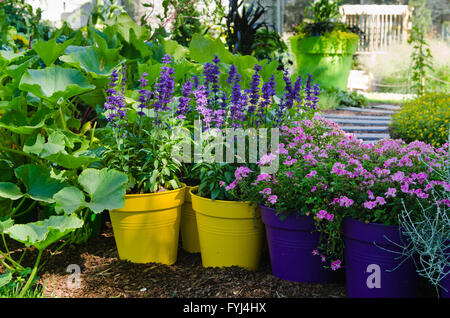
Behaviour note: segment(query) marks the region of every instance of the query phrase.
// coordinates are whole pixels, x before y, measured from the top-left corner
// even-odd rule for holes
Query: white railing
[[[364,33],[360,40],[358,48],[358,53],[367,52],[373,52],[384,51],[387,46],[396,43],[407,43],[408,35],[411,25],[410,19],[412,12],[412,7],[405,5],[341,5],[342,21],[352,26],[358,26]]]

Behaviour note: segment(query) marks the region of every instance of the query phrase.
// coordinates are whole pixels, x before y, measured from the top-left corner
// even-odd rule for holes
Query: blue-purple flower
[[[190,107],[189,103],[191,99],[190,95],[192,94],[193,84],[192,82],[189,78],[188,80],[183,86],[182,93],[182,97],[180,98],[178,107],[176,112],[177,118],[181,119],[185,119],[186,118],[186,114],[191,110]]]
[[[169,109],[168,104],[172,101],[174,90],[175,85],[174,78],[171,76],[174,74],[174,70],[172,67],[166,66],[170,63],[171,59],[170,55],[165,55],[162,60],[165,66],[161,67],[161,73],[158,81],[155,86],[155,98],[156,100],[154,106],[157,118],[157,124],[158,122],[158,113],[162,111],[166,111]]]

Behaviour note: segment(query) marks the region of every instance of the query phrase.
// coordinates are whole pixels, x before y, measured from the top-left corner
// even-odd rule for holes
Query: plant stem
[[[2,256],[13,265],[17,268],[15,269],[13,268],[8,265],[6,265],[9,268],[13,271],[19,270],[23,270],[24,269],[23,266],[18,263],[8,255],[6,255],[1,251],[0,250],[0,255]],[[2,264],[5,264],[3,260],[2,259]]]
[[[7,255],[10,256],[10,252],[7,246],[7,245],[4,233],[3,232],[1,233],[3,242],[6,252]]]
[[[19,203],[12,211],[10,217],[12,218],[17,210],[21,207],[26,199],[24,196]]]
[[[26,284],[23,288],[20,294],[19,293],[19,298],[23,298],[23,297],[28,289],[29,289],[37,273],[38,267],[43,251],[44,250],[39,250],[39,253],[36,260],[35,264],[28,280]]]
[[[59,109],[59,113],[62,125],[64,130],[68,130],[67,128],[67,124],[65,118],[64,119],[64,114],[62,110],[62,105],[60,105]]]
[[[37,201],[34,201],[28,208],[21,212],[15,215],[15,217],[17,217],[27,213],[28,212],[37,204]]]
[[[15,270],[14,268],[7,264],[4,260],[0,258],[0,263],[7,269],[12,272],[16,271]]]

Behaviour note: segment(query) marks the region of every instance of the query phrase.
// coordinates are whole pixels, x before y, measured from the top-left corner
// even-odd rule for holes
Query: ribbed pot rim
[[[174,193],[178,191],[178,192],[188,187],[185,185],[187,184],[181,183],[181,187],[177,189],[166,191],[150,193],[136,194],[127,194],[126,193],[125,198],[135,198],[152,196],[165,195]]]
[[[214,200],[213,202],[223,203],[232,204],[246,204],[250,205],[252,203],[248,201],[236,201],[218,200]],[[198,186],[194,186],[196,187],[191,187],[190,191],[189,191],[191,195],[199,199],[206,201],[213,201],[209,198],[202,197],[193,193],[193,191],[197,190]]]

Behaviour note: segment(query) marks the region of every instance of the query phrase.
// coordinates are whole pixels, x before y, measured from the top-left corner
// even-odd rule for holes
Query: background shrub
[[[394,138],[401,138],[408,142],[416,140],[423,141],[435,146],[439,146],[447,142],[449,134],[450,112],[450,95],[446,93],[428,93],[423,96],[406,102],[399,112],[393,115],[392,132]]]

